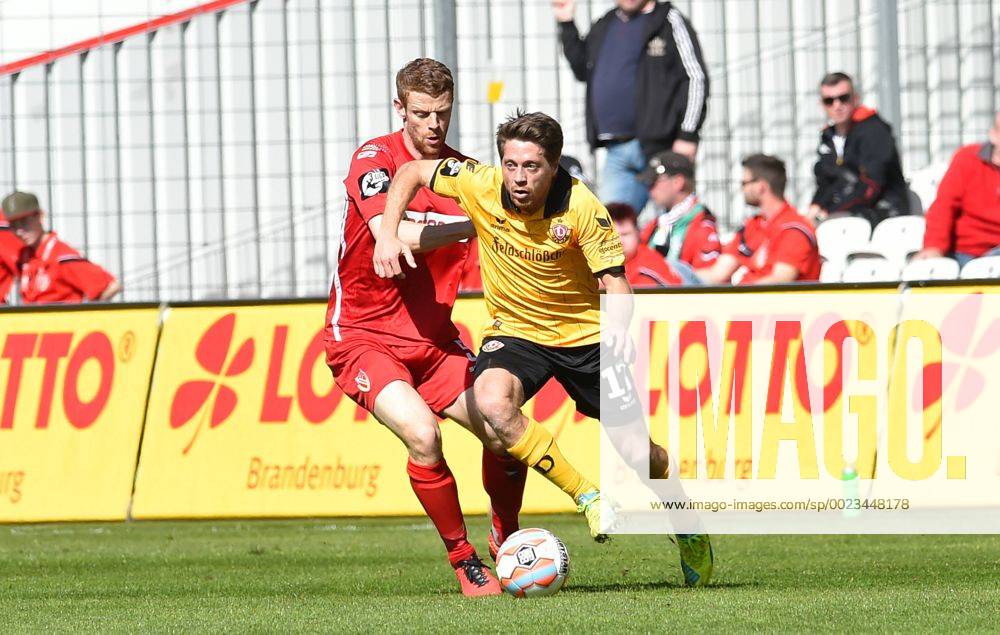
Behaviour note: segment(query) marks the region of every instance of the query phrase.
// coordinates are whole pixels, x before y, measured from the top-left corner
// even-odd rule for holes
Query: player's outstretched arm
[[[425,252],[455,243],[475,236],[475,228],[469,220],[435,225],[429,225],[405,220],[400,222],[397,234],[399,239],[414,253]],[[381,230],[382,216],[375,216],[368,223],[370,230],[375,237],[379,236]]]
[[[421,160],[406,163],[397,172],[390,185],[382,218],[380,230],[376,236],[376,243],[373,254],[373,263],[376,274],[381,277],[404,277],[399,261],[400,256],[404,257],[411,268],[416,268],[411,249],[398,237],[400,223],[407,207],[416,195],[420,188],[430,185],[438,160]]]

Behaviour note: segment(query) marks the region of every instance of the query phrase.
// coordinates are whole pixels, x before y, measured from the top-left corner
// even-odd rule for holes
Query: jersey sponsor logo
[[[363,370],[360,370],[354,380],[359,390],[366,393],[370,391],[371,386],[369,377],[367,375]]]
[[[444,162],[439,171],[442,176],[453,177],[457,176],[461,172],[462,163],[455,159],[449,159]]]
[[[465,166],[468,171],[474,174],[479,167],[478,162],[470,159],[465,162]]]
[[[544,251],[532,249],[519,249],[495,236],[494,235],[494,239],[492,247],[494,252],[504,255],[520,258],[520,259],[535,262],[553,262],[559,259],[563,255],[563,251]]]
[[[598,252],[603,255],[612,254],[620,254],[622,251],[622,246],[619,239],[615,239],[602,242],[598,248]]]
[[[566,243],[570,238],[572,230],[564,224],[557,222],[550,227],[550,237],[555,243],[560,244]]]
[[[378,194],[387,192],[389,188],[390,178],[388,171],[384,168],[377,168],[366,173],[359,178],[359,187],[363,200],[370,198]]]
[[[504,342],[497,340],[491,340],[482,346],[481,352],[486,353],[491,353],[499,350],[504,347]]]
[[[357,161],[358,160],[375,157],[378,151],[372,150],[368,150],[366,151],[361,151],[356,157]]]

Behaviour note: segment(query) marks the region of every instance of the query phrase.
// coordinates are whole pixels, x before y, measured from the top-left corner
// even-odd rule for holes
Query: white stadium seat
[[[986,256],[971,260],[963,267],[960,274],[960,278],[965,279],[985,279],[1000,278],[1000,256]]]
[[[932,164],[914,172],[909,172],[909,189],[919,199],[920,209],[911,209],[911,214],[924,214],[936,197],[936,192],[942,178],[948,167],[949,163],[945,161]],[[911,197],[911,205],[914,203]]]
[[[817,241],[820,254],[825,260],[832,262],[843,262],[848,254],[865,247],[868,243],[871,232],[871,226],[867,220],[859,217],[840,217],[827,220],[819,224],[816,230]]]
[[[882,255],[901,268],[906,264],[908,257],[922,248],[925,228],[925,219],[921,216],[900,216],[887,219],[879,223],[873,230],[870,243],[867,250]]]
[[[941,257],[943,258],[930,258],[911,262],[904,267],[900,278],[905,281],[936,280],[952,280],[958,278],[960,266],[954,259]]]
[[[844,269],[844,263],[837,261],[823,261],[819,281],[822,283],[837,283],[841,281],[841,277]]]
[[[880,282],[895,281],[899,280],[900,268],[892,262],[882,258],[863,258],[850,262],[845,268],[841,277],[842,282],[849,283]]]

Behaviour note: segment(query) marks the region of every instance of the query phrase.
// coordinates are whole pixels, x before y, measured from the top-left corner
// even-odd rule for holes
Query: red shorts
[[[459,340],[444,344],[421,344],[401,346],[394,342],[388,343],[369,333],[354,331],[347,333],[342,328],[343,340],[337,341],[328,337],[326,341],[326,361],[332,372],[336,384],[350,398],[370,412],[373,411],[375,399],[384,387],[392,381],[401,380],[414,387],[433,412],[439,415],[473,384],[475,355]]]

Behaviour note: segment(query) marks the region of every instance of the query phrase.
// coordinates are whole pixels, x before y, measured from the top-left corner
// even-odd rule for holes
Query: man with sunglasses
[[[820,84],[820,100],[829,123],[822,131],[818,152],[818,159],[814,167],[817,185],[808,216],[820,220],[830,215],[857,215],[866,218],[873,226],[885,218],[909,213],[908,192],[901,168],[899,153],[889,125],[872,109],[862,105],[849,75],[835,71],[823,77]]]

